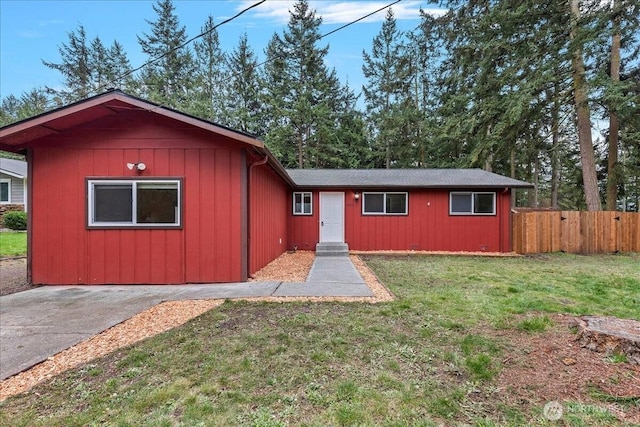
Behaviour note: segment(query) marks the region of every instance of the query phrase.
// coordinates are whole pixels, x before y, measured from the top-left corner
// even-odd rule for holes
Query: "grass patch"
[[[508,330],[538,333],[551,326],[549,312],[639,317],[640,298],[640,259],[637,255],[585,257],[558,254],[542,258],[497,259],[445,257],[371,258],[366,261],[399,298],[387,304],[329,303],[268,303],[228,302],[178,328],[116,352],[50,380],[26,394],[0,403],[0,425],[12,426],[113,425],[234,425],[243,426],[326,425],[401,426],[474,425],[483,426],[550,425],[541,416],[541,408],[523,407],[516,402],[509,403],[495,383],[506,355],[506,342],[484,332],[493,325]],[[608,414],[578,403],[565,406],[565,419],[571,425],[616,425],[617,421]]]
[[[544,332],[552,323],[548,316],[545,315],[541,316],[536,316],[529,318],[523,320],[517,323],[517,329],[528,332],[532,333],[537,332]]]
[[[27,233],[23,232],[0,232],[0,257],[5,257],[26,256],[27,250]]]

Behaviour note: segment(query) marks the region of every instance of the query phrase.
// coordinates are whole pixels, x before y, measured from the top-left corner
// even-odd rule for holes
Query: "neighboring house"
[[[5,205],[18,205],[26,211],[27,175],[27,163],[24,161],[0,157],[0,204]]]
[[[117,91],[109,92],[0,128],[0,149],[28,153],[30,202],[28,267],[31,284],[109,284],[241,282],[288,249],[315,249],[317,242],[345,242],[354,250],[404,249],[474,251],[510,251],[511,189],[531,186],[526,183],[479,170],[285,170],[259,139]]]
[[[7,212],[14,211],[27,211],[27,163],[19,160],[0,157],[0,228],[4,228],[4,217]]]

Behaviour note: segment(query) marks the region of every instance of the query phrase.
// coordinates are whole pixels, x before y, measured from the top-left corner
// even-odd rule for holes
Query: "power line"
[[[99,93],[101,89],[104,89],[110,86],[114,83],[128,76],[157,61],[178,50],[183,48],[192,42],[212,32],[221,26],[234,20],[248,11],[266,2],[266,0],[262,0],[242,10],[235,15],[223,21],[202,33],[189,39],[180,45],[169,50],[161,55],[150,60],[120,76],[117,77],[113,80],[97,88],[95,92]]]
[[[319,37],[318,40],[319,40],[330,35],[350,26],[367,18],[378,13],[379,12],[388,8],[402,1],[403,0],[397,0],[393,2],[370,13],[362,17],[350,22]]]
[[[345,24],[340,27],[330,31],[322,35],[311,41],[313,43],[348,27],[354,24],[370,17],[402,1],[403,0],[396,0],[391,3],[365,15],[359,18]],[[252,67],[254,69],[262,66],[277,59],[281,59],[288,54],[293,53],[294,49],[292,49],[287,52],[283,52],[283,53],[273,58],[267,59],[260,63],[259,63]],[[236,73],[232,73],[230,77],[235,77],[242,72],[238,72]]]
[[[192,42],[216,30],[221,26],[234,20],[250,10],[266,2],[266,0],[261,0],[242,10],[235,15],[215,25],[208,30],[189,39],[180,45],[171,49],[159,56],[151,59],[136,68],[129,71],[98,87],[93,91],[97,93],[112,86],[117,82],[125,78],[147,66],[165,57],[171,53],[185,47]],[[403,0],[394,0],[394,1],[380,8],[317,37],[313,42],[318,41],[350,26],[356,23],[366,19],[402,1]],[[277,59],[289,54],[294,50],[291,50],[275,57],[266,60],[253,66],[252,68],[257,68]],[[230,77],[235,77],[241,73],[232,73]],[[50,100],[49,102],[55,103],[55,100]]]

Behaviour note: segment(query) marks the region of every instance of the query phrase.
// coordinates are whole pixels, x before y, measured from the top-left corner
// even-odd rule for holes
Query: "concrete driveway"
[[[277,296],[327,296],[372,297],[373,294],[347,257],[337,258],[316,258],[307,282],[301,283],[269,282],[252,282],[229,284],[180,285],[76,286],[47,286],[0,297],[0,379],[5,379],[45,360],[49,357],[164,301],[196,299],[218,299]]]

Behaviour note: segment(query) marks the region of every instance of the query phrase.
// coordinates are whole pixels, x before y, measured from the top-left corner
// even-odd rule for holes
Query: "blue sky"
[[[68,42],[68,33],[83,25],[89,40],[99,37],[107,47],[116,39],[123,45],[133,67],[143,64],[147,58],[141,53],[136,36],[151,32],[147,21],[155,21],[156,15],[152,8],[154,0],[0,0],[0,99],[12,94],[17,96],[34,88],[47,86],[56,88],[62,86],[59,73],[44,66],[42,60],[55,63],[60,61],[58,46]],[[321,40],[320,46],[330,45],[327,64],[335,69],[343,82],[347,81],[357,93],[364,82],[361,71],[363,50],[370,51],[373,39],[380,31],[386,12],[382,11],[372,17],[335,33]],[[280,34],[286,27],[294,0],[268,0],[266,2],[218,29],[222,49],[229,52],[236,46],[242,33],[247,32],[250,45],[260,58],[264,57],[263,50],[275,31]],[[174,0],[177,14],[189,37],[197,35],[210,14],[218,24],[259,0]],[[310,5],[323,20],[322,35],[388,4],[394,0],[331,1],[327,0],[318,1],[310,0]],[[418,25],[420,8],[437,13],[430,1],[404,0],[392,7],[401,30],[412,30]]]

